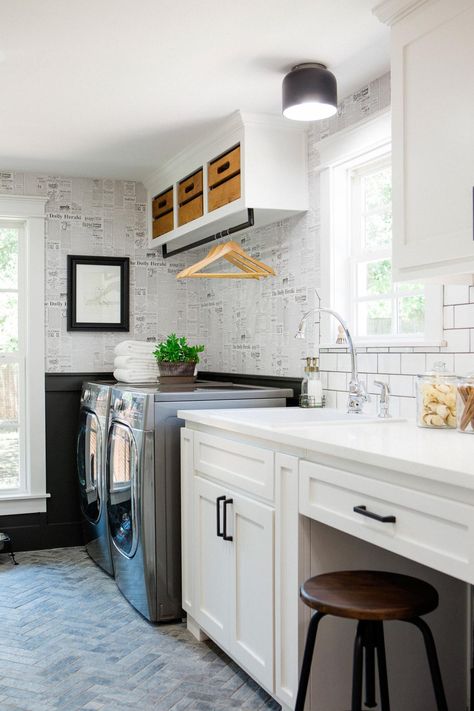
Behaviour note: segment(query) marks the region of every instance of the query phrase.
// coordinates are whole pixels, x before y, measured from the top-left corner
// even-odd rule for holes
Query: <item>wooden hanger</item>
[[[270,267],[252,257],[240,247],[240,245],[234,241],[230,241],[226,243],[212,247],[207,256],[193,265],[183,270],[177,275],[177,279],[188,278],[223,278],[246,279],[258,279],[267,277],[271,275],[275,276],[274,270]],[[199,271],[221,258],[223,258],[241,270],[240,272],[222,273],[213,273]]]

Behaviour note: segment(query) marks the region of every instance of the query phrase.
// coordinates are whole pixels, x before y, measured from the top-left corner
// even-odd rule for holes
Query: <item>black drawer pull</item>
[[[167,205],[167,199],[166,199],[159,201],[158,206],[159,210]]]
[[[217,173],[220,174],[221,174],[226,171],[230,168],[230,161],[227,161],[221,165],[217,168]]]
[[[194,188],[194,182],[185,187],[185,188],[184,192],[187,193],[191,192]]]
[[[226,541],[231,541],[233,540],[233,536],[231,536],[227,535],[227,505],[232,504],[233,504],[233,499],[229,498],[231,499],[227,499],[224,501],[223,520],[223,539]]]
[[[218,537],[223,537],[225,532],[221,531],[220,513],[221,509],[220,503],[226,499],[225,495],[223,495],[216,498],[216,527],[217,531],[216,533]]]
[[[382,516],[367,510],[367,507],[364,505],[354,506],[353,511],[356,513],[365,516],[383,523],[396,523],[396,518],[394,515]]]

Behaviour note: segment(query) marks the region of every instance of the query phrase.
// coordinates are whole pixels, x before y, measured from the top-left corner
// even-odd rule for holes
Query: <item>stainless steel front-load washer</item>
[[[113,568],[107,519],[107,492],[105,474],[107,433],[110,407],[110,385],[97,383],[84,383],[82,388],[77,443],[77,468],[85,545],[89,555],[108,575],[113,575]]]
[[[182,616],[181,597],[180,436],[180,430],[184,423],[177,415],[177,410],[190,409],[270,407],[286,406],[286,399],[294,393],[290,390],[223,384],[198,382],[192,385],[172,386],[137,387],[118,384],[112,388],[107,453],[108,517],[116,583],[124,596],[143,616],[154,622],[178,619]]]

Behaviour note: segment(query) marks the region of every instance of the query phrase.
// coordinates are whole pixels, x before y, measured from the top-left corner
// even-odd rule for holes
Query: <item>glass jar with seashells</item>
[[[455,429],[457,425],[457,378],[455,374],[448,372],[445,362],[439,362],[435,363],[432,371],[417,376],[417,424],[421,427],[440,429]]]

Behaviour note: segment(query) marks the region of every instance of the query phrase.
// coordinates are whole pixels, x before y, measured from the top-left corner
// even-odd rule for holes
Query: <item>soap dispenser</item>
[[[322,386],[319,369],[319,359],[316,357],[307,357],[302,359],[307,361],[304,370],[305,376],[302,382],[300,401],[300,407],[305,407],[309,408],[316,407],[322,407],[323,405]]]

